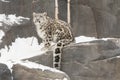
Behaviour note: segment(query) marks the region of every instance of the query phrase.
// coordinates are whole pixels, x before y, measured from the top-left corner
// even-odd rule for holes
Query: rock
[[[69,67],[71,70],[71,71],[66,71],[72,73],[71,76],[72,76],[71,79],[74,80],[119,80],[120,78],[120,71],[118,67],[120,67],[120,59],[116,58],[112,58],[114,59],[109,59],[94,61],[90,62],[87,64],[82,64],[78,62],[73,62],[70,64],[67,65],[71,67]],[[73,72],[72,69],[74,70]]]
[[[95,21],[96,19],[96,24],[97,28],[96,29],[98,38],[99,37],[117,37],[118,36],[117,29],[117,25],[116,27],[117,21],[117,20],[116,16],[110,13],[102,11],[102,10],[93,9],[94,13]]]
[[[71,16],[71,25],[73,29],[73,34],[74,32],[75,36],[83,35],[90,36],[96,36],[97,38],[96,26],[96,22],[94,16],[94,14],[92,8],[86,5],[79,5],[72,3],[71,4],[71,8],[72,12],[75,12],[71,14],[75,16]]]
[[[47,69],[43,71],[42,69],[28,68],[24,66],[19,64],[15,64],[12,69],[13,69],[13,73],[12,71],[13,75],[13,80],[70,80],[68,76],[63,72],[59,71],[58,72],[52,71],[48,69],[47,71]]]
[[[4,64],[0,63],[0,80],[12,80],[11,73],[7,66]]]
[[[48,51],[50,52],[46,52],[46,53],[39,56],[36,56],[26,59],[23,60],[28,60],[32,62],[37,62],[35,63],[41,64],[47,66],[52,67],[52,51]]]
[[[119,67],[117,72],[116,68],[119,64],[119,61],[120,59],[117,58],[117,56],[120,56],[120,40],[118,39],[112,39],[110,40],[105,41],[101,40],[93,41],[85,43],[73,44],[69,44],[71,45],[67,46],[63,49],[62,60],[62,68],[61,70],[65,72],[70,76],[71,80],[119,80],[119,78],[118,78],[120,72]],[[42,55],[33,57],[28,59],[27,60],[35,62],[48,66],[52,67],[52,51],[50,51]],[[117,76],[117,77],[113,77],[116,76]]]

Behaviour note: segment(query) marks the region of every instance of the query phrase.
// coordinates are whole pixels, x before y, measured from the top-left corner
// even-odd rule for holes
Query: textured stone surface
[[[111,39],[113,40],[103,41],[101,40],[89,42],[88,43],[72,44],[68,46],[63,49],[62,60],[62,71],[66,72],[69,76],[70,76],[71,80],[118,80],[120,79],[119,74],[120,76],[120,71],[118,67],[120,63],[119,61],[120,59],[115,56],[120,56],[120,39]],[[52,64],[52,53],[51,51],[42,55],[30,58],[28,60],[39,63],[45,65],[50,66],[51,68]]]
[[[12,80],[11,73],[7,66],[4,64],[0,63],[0,80]]]
[[[61,72],[57,72],[51,71],[48,69],[49,70],[44,70],[44,71],[41,69],[37,69],[33,68],[31,69],[21,65],[17,64],[15,64],[12,69],[13,69],[13,73],[12,71],[13,75],[13,80],[58,80],[56,79],[61,80],[67,79],[65,80],[71,80],[69,78],[65,73]]]
[[[73,31],[76,37],[77,36],[81,35],[92,36],[96,36],[97,38],[96,26],[96,22],[94,16],[94,14],[91,7],[83,5],[72,4],[71,6],[71,10],[73,10],[70,12],[73,12],[71,16],[71,23],[73,30]]]

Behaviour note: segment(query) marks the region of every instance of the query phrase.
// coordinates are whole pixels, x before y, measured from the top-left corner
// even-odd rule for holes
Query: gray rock
[[[117,25],[116,27],[117,21],[117,20],[116,16],[112,14],[101,10],[95,9],[93,9],[94,13],[95,21],[96,19],[96,24],[97,28],[96,29],[98,38],[99,37],[117,37],[117,33],[118,34],[116,30],[117,30]]]
[[[4,64],[0,63],[0,80],[12,80],[11,73],[7,66]]]
[[[72,13],[73,11],[71,18],[71,25],[73,29],[73,31],[76,37],[77,36],[81,35],[92,36],[96,36],[97,38],[96,26],[96,22],[94,16],[94,14],[92,8],[86,5],[77,5],[73,3],[71,4],[72,6],[71,7]]]
[[[67,79],[65,80],[70,80],[68,76],[63,72],[58,71],[60,72],[51,71],[48,69],[47,71],[47,69],[43,71],[42,69],[37,69],[33,68],[31,69],[26,67],[19,64],[15,64],[12,69],[13,69],[13,73],[12,71],[13,75],[13,80],[58,80],[56,79],[61,80]]]
[[[119,39],[111,39],[113,40],[103,41],[101,40],[89,42],[86,43],[72,44],[68,46],[67,46],[63,49],[62,60],[62,68],[61,70],[65,72],[70,76],[71,80],[119,80],[119,75],[120,71],[118,68],[118,72],[116,69],[116,68],[119,64],[119,59],[115,56],[120,56],[120,45],[118,44]],[[52,67],[52,51],[50,51],[42,55],[34,57],[27,59],[28,60],[42,64],[48,66]],[[118,77],[113,77],[116,76]],[[116,70],[117,72],[116,74]]]

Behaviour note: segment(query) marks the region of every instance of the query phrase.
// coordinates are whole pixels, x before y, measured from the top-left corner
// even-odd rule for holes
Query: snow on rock
[[[98,40],[94,37],[90,37],[80,36],[75,38],[76,43],[85,42],[96,40]]]
[[[0,1],[5,2],[9,2],[11,1],[5,0],[0,0]]]
[[[75,42],[78,43],[84,42],[88,42],[96,40],[102,40],[106,41],[110,39],[115,39],[113,38],[103,38],[99,39],[95,37],[90,37],[82,36],[78,36],[80,37],[75,37]]]
[[[0,58],[0,63],[4,63],[7,64],[7,65],[10,69],[14,63],[18,62],[22,59],[23,59],[35,56],[40,55],[44,53],[44,51],[41,51],[41,49],[43,46],[41,43],[40,46],[36,38],[35,37],[30,37],[28,38],[17,38],[15,41],[15,43],[14,41],[10,47],[10,50],[6,49],[8,48],[6,47],[0,50],[1,55]],[[32,39],[34,38],[34,40]],[[33,42],[31,41],[33,40]],[[32,42],[32,45],[31,43]]]
[[[27,67],[33,69],[31,68],[37,69],[41,69],[43,71],[48,70],[54,72],[64,73],[59,70],[55,69],[45,66],[43,66],[43,65],[32,62],[28,61],[20,61],[18,62],[16,63],[19,64],[20,64]]]
[[[14,41],[10,47],[10,48],[9,52],[6,46],[5,48],[0,50],[1,55],[0,62],[2,58],[3,61],[4,60],[10,60],[14,61],[23,59],[38,55],[42,54],[43,52],[41,50],[42,46],[38,44],[38,42],[36,38],[35,37],[31,37],[29,38],[17,38],[15,41],[15,43]],[[34,38],[33,43],[32,40],[33,38]],[[31,41],[32,42],[32,46],[31,43]]]
[[[0,32],[0,44],[2,41],[1,40],[2,38],[5,34],[1,29]]]
[[[8,25],[19,24],[17,25],[21,24],[21,22],[25,19],[26,20],[30,20],[30,18],[28,18],[20,16],[16,17],[16,14],[4,15],[6,14],[0,14],[0,25],[1,27],[3,23],[7,24]]]

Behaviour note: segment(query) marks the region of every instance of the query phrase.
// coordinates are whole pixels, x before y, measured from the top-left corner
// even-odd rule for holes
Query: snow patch
[[[62,78],[64,79],[54,79],[57,80],[69,80],[66,78]]]
[[[5,34],[1,29],[0,31],[0,44],[2,41],[1,40]]]
[[[42,51],[41,50],[42,46],[43,48],[43,44],[41,44],[39,45],[37,38],[34,37],[31,37],[27,38],[17,38],[15,41],[15,43],[14,41],[10,47],[10,48],[9,52],[8,49],[5,45],[5,48],[1,49],[0,52],[1,56],[0,57],[0,63],[2,63],[6,64],[9,68],[10,70],[12,68],[13,64],[18,63],[20,63],[21,60],[24,59],[39,55],[43,54],[44,53],[46,52]],[[29,65],[30,65],[30,61],[28,64]],[[27,64],[26,62],[25,65],[27,65]],[[32,39],[34,38],[34,40]],[[33,42],[31,41],[33,40]],[[31,43],[32,42],[32,45]]]
[[[96,40],[102,40],[106,41],[112,39],[115,39],[113,38],[103,38],[99,39],[95,37],[90,37],[82,36],[78,36],[80,37],[75,37],[75,42],[77,43],[88,42]]]
[[[41,69],[43,71],[48,70],[54,72],[55,72],[64,73],[60,71],[56,69],[55,69],[45,66],[44,66],[40,64],[34,63],[35,62],[26,61],[22,62],[24,61],[18,61],[20,62],[16,62],[18,63],[29,68]]]
[[[12,47],[11,45],[10,48],[9,52],[6,46],[5,48],[0,50],[0,51],[2,58],[1,56],[0,61],[4,61],[3,60],[7,61],[11,60],[14,61],[18,60],[16,61],[23,59],[35,56],[43,54],[44,52],[41,51],[41,45],[39,45],[37,39],[35,37],[31,37],[29,38],[18,38],[15,40],[16,41],[12,43]],[[31,46],[31,43],[33,38],[34,38],[34,40]]]
[[[66,78],[62,79],[65,80],[69,80]]]
[[[98,40],[94,37],[90,37],[80,36],[79,37],[75,37],[75,39],[76,43],[85,42],[96,40]]]
[[[116,58],[120,58],[120,56],[116,56]]]
[[[28,18],[20,16],[16,17],[16,14],[4,15],[6,14],[0,14],[0,25],[1,27],[3,23],[7,24],[8,25],[19,24],[17,25],[21,24],[21,22],[25,19],[26,20],[30,20],[30,18]]]
[[[5,0],[0,0],[0,1],[5,2],[9,2],[11,1]]]

